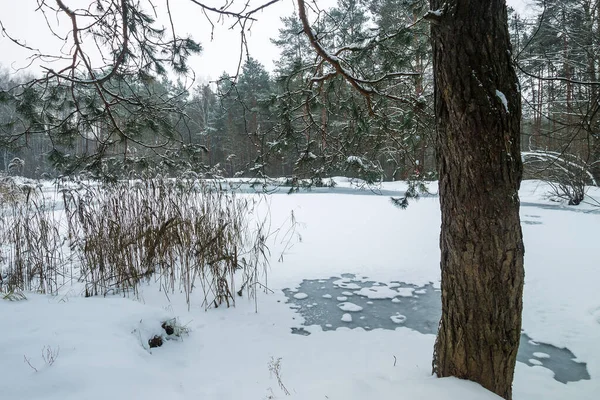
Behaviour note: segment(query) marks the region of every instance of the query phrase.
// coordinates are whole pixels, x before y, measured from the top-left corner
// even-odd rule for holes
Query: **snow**
[[[350,302],[344,302],[339,304],[338,305],[338,309],[339,307],[342,311],[353,312],[359,312],[363,310],[363,308],[362,307]]]
[[[536,359],[530,359],[528,360],[531,364],[540,366],[544,364],[540,361]]]
[[[390,299],[394,297],[399,295],[399,291],[389,288],[389,286],[373,286],[369,287],[366,287],[354,292],[358,295],[366,297],[370,299]]]
[[[538,352],[534,352],[533,355],[534,357],[542,359],[546,358],[550,358],[550,355],[546,354],[548,353]]]
[[[406,320],[406,316],[399,314],[397,315],[390,316],[391,320],[395,323],[397,324],[401,324],[405,322]]]
[[[508,104],[508,102],[504,93],[498,90],[496,90],[496,96],[499,98],[503,105],[506,112],[507,113],[509,113]]]
[[[292,296],[296,299],[301,300],[308,298],[308,295],[305,293],[297,293]]]
[[[362,159],[362,158],[355,156],[348,156],[346,162],[349,164],[357,164],[362,167],[365,168],[365,165]]]
[[[339,296],[335,298],[337,299],[335,300],[343,302],[349,299],[347,298],[349,297],[343,296]]]
[[[328,299],[331,299],[332,297],[333,296],[329,294],[325,294],[321,297]]]
[[[277,262],[285,244],[275,241],[269,244],[273,259],[269,268],[268,286],[274,293],[259,293],[257,313],[253,301],[238,297],[235,308],[222,307],[205,312],[199,296],[193,296],[190,311],[179,293],[170,294],[170,302],[152,283],[142,286],[138,298],[108,297],[83,298],[80,286],[64,287],[57,297],[26,293],[27,300],[11,302],[0,300],[0,354],[1,398],[37,400],[173,399],[178,400],[198,398],[212,400],[281,398],[300,399],[390,399],[399,397],[447,400],[451,399],[484,400],[500,399],[475,383],[452,378],[439,379],[431,375],[432,348],[436,337],[410,330],[401,324],[402,315],[389,316],[398,325],[396,331],[351,329],[324,330],[314,326],[305,327],[311,336],[292,335],[289,330],[304,323],[280,290],[297,286],[305,279],[327,280],[348,273],[385,285],[363,289],[349,278],[337,278],[334,285],[344,290],[355,290],[373,301],[402,298],[401,289],[416,295],[418,290],[398,287],[391,281],[401,281],[418,288],[430,283],[440,288],[439,253],[440,212],[438,196],[425,196],[402,211],[390,205],[389,197],[356,188],[361,181],[335,178],[339,188],[291,195],[273,194],[270,199],[272,226],[277,226],[294,212],[301,238],[286,254],[283,262]],[[600,297],[598,291],[600,257],[597,241],[600,211],[592,202],[573,207],[547,199],[547,185],[539,181],[524,181],[521,187],[521,219],[540,222],[522,226],[526,250],[523,328],[532,340],[570,349],[579,361],[586,362],[592,379],[564,384],[554,381],[552,372],[542,366],[516,365],[512,399],[596,399],[600,388]],[[148,349],[147,340],[154,335],[164,335],[160,322],[177,317],[190,333],[177,340],[167,340],[161,348]],[[268,368],[271,358],[281,358],[281,379],[292,395],[286,397]],[[406,182],[382,183],[378,190],[400,192],[406,188]],[[50,366],[42,356],[43,349],[56,351],[56,359]],[[588,188],[588,195],[600,201],[600,188]],[[531,364],[542,363],[545,353],[534,353]],[[337,317],[352,323],[352,315],[348,312]],[[368,316],[369,306],[358,315]],[[23,360],[25,356],[38,373]]]

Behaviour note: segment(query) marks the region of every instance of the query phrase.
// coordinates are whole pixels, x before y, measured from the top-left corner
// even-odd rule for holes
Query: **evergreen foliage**
[[[94,176],[113,179],[157,165],[172,174],[188,171],[208,175],[272,177],[281,176],[322,184],[327,176],[344,175],[373,181],[403,179],[417,182],[437,178],[434,148],[433,85],[426,0],[340,0],[331,10],[311,10],[309,22],[319,42],[361,90],[340,73],[313,48],[297,13],[282,18],[283,27],[272,41],[282,52],[270,74],[258,60],[246,56],[237,76],[223,75],[215,82],[192,85],[187,59],[202,47],[189,38],[180,38],[157,24],[144,1],[96,1],[97,8],[78,12],[96,18],[99,24],[81,29],[80,35],[90,35],[74,53],[79,62],[60,71],[48,70],[40,79],[0,72],[0,169],[8,173],[37,177],[88,171]],[[526,177],[565,177],[580,186],[600,181],[600,26],[597,0],[539,0],[536,13],[526,18],[509,9],[509,27],[523,95],[522,148],[526,153]],[[106,51],[103,63],[87,66],[84,55],[96,44]],[[571,165],[574,159],[578,165],[567,173],[557,173],[557,165]],[[128,30],[127,42],[107,32]],[[559,154],[560,164],[543,154]]]

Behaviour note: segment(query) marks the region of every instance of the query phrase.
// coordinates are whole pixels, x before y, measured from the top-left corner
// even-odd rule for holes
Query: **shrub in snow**
[[[162,322],[161,327],[167,335],[167,339],[180,338],[184,335],[189,334],[189,329],[185,326],[180,323],[177,318],[175,318]]]
[[[201,289],[205,308],[225,304],[229,306],[235,303],[234,294],[246,289],[252,296],[262,271],[266,275],[267,251],[265,240],[268,235],[264,221],[255,221],[256,225],[251,225],[248,215],[252,213],[255,199],[241,198],[200,181],[186,180],[148,179],[132,183],[125,182],[99,187],[86,187],[64,192],[64,202],[69,221],[69,233],[74,248],[80,256],[81,278],[86,284],[86,295],[106,294],[111,292],[136,291],[139,282],[155,277],[166,290],[183,289],[189,304],[191,292],[197,287]],[[242,282],[237,288],[235,282]]]
[[[20,301],[27,300],[26,296],[21,292],[19,292],[11,291],[3,295],[0,291],[0,295],[2,295],[2,299],[4,300],[11,301]]]
[[[586,193],[586,185],[591,185],[598,186],[590,169],[591,164],[572,154],[538,150],[534,151],[521,152],[522,154],[525,172],[533,177],[545,180],[549,185],[551,189],[549,193],[551,198],[561,200],[566,200],[569,205],[578,205],[584,200]]]
[[[154,336],[148,340],[148,346],[151,348],[161,347],[163,344],[163,340],[161,336],[156,335]]]
[[[0,173],[0,204],[6,204],[11,202],[20,201],[24,200],[24,194],[20,187],[16,183],[14,179]]]
[[[271,358],[268,364],[268,368],[270,373],[272,377],[274,376],[277,381],[279,387],[283,392],[287,396],[291,395],[289,391],[282,381],[281,368],[281,358],[277,358],[271,357]]]
[[[57,359],[60,353],[60,347],[55,348],[50,346],[44,346],[41,353],[41,357],[45,364],[45,365],[49,367],[53,365]],[[40,371],[36,367],[26,355],[23,355],[24,362],[32,369],[36,372]]]
[[[23,170],[25,164],[24,160],[21,159],[17,157],[16,157],[12,159],[8,165],[8,169],[9,173],[18,174],[20,174]]]

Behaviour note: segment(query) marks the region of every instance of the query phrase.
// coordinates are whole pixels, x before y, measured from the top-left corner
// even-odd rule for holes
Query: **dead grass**
[[[255,210],[259,197],[238,195],[224,191],[204,181],[165,179],[158,178],[99,185],[83,185],[61,190],[64,212],[48,212],[52,207],[39,189],[32,189],[22,197],[2,203],[0,215],[0,291],[12,292],[33,290],[45,293],[55,293],[59,287],[76,278],[84,283],[86,296],[120,293],[137,295],[141,283],[155,281],[168,294],[177,291],[184,292],[189,305],[193,291],[200,293],[204,308],[235,305],[236,296],[245,294],[255,298],[256,288],[265,288],[269,255],[266,241],[270,234],[267,220],[256,217]]]
[[[0,206],[0,264],[0,291],[11,292],[27,290],[43,293],[53,293],[68,280],[65,275],[67,260],[67,255],[64,248],[65,242],[60,232],[61,221],[60,216],[50,211],[51,206],[42,194],[41,189],[28,185],[18,186],[13,182],[14,187],[10,189],[11,195],[4,198]]]

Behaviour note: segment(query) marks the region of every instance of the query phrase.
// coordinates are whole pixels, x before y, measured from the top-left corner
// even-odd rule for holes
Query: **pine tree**
[[[100,173],[106,170],[107,163],[125,165],[139,160],[133,149],[146,148],[145,152],[168,162],[173,159],[171,153],[185,144],[173,122],[185,117],[182,108],[181,95],[172,91],[161,92],[161,79],[171,72],[184,77],[188,72],[188,57],[201,51],[201,45],[188,37],[179,37],[161,27],[146,9],[147,2],[97,0],[83,13],[59,0],[55,3],[41,2],[37,12],[56,15],[57,21],[67,21],[72,29],[63,46],[69,53],[58,52],[55,56],[33,52],[32,59],[44,62],[48,59],[58,60],[44,69],[41,76],[3,93],[0,100],[15,103],[20,117],[21,125],[15,135],[23,137],[44,136],[51,139],[53,145],[48,157],[58,169],[71,173],[85,169]],[[54,22],[47,20],[51,30]]]
[[[524,276],[523,263],[524,249],[520,225],[518,192],[522,175],[520,140],[521,99],[510,51],[506,3],[502,0],[483,2],[476,0],[431,0],[431,15],[438,143],[439,188],[442,217],[441,235],[442,315],[434,350],[433,370],[439,377],[452,376],[475,381],[506,399],[512,397],[512,384],[521,331],[522,296]]]

